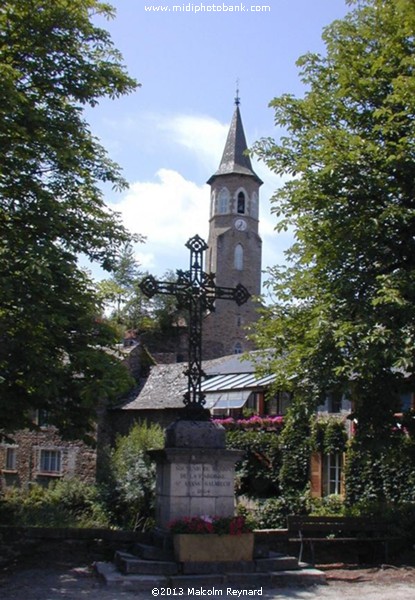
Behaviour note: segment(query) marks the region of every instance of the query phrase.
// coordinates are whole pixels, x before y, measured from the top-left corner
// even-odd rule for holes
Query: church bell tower
[[[246,154],[247,145],[239,107],[239,96],[235,100],[235,109],[226,142],[222,158],[218,169],[207,182],[211,188],[211,193],[208,246],[206,271],[216,274],[216,285],[234,287],[238,284],[245,286],[253,298],[261,293],[261,264],[262,242],[258,232],[259,220],[259,189],[263,182],[252,169],[250,157]],[[239,307],[234,302],[217,301],[215,311],[207,316],[204,325],[204,357],[209,358],[242,352],[252,349],[253,345],[247,338],[247,326],[252,325],[258,318],[257,310],[258,304],[251,298],[247,303]]]

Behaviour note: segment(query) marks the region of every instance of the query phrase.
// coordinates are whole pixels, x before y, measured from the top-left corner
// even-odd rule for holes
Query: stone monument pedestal
[[[172,424],[166,431],[165,449],[150,451],[157,464],[156,495],[156,526],[165,531],[170,522],[179,518],[197,516],[234,516],[234,482],[235,464],[242,455],[242,450],[225,450],[225,431],[223,427],[211,421],[191,421],[181,420]]]

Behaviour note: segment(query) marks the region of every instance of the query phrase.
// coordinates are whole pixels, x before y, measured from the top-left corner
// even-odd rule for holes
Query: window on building
[[[324,495],[341,494],[341,485],[343,461],[342,453],[333,453],[324,456],[323,489]]]
[[[254,392],[249,395],[249,396],[245,404],[244,408],[249,411],[252,411],[252,414],[256,414],[258,411],[258,407],[257,396]]]
[[[40,452],[39,471],[42,473],[61,473],[61,450],[41,450]]]
[[[234,347],[234,353],[237,354],[242,354],[243,348],[242,349],[242,344],[240,342],[236,342],[235,346]]]
[[[245,214],[245,195],[242,191],[238,193],[237,200],[237,213],[240,214]]]
[[[241,244],[237,244],[235,248],[234,257],[234,266],[236,270],[242,271],[243,269],[243,263],[244,255],[243,248]]]
[[[227,189],[228,188],[222,188],[222,189],[219,194],[218,201],[218,213],[220,214],[224,214],[228,212],[229,212],[229,193]]]
[[[291,393],[287,392],[282,392],[280,391],[272,397],[267,399],[265,403],[265,410],[266,414],[273,415],[286,415],[287,410],[291,403],[292,397]]]
[[[279,394],[276,394],[276,395],[266,401],[265,408],[265,410],[266,414],[271,415],[277,415],[281,414],[280,411]]]
[[[328,397],[328,412],[332,413],[336,413],[341,412],[342,406],[342,397],[341,393],[331,393]]]
[[[43,409],[38,409],[36,412],[36,416],[35,420],[36,424],[40,427],[44,427],[44,428],[49,426],[49,412]]]
[[[264,400],[264,394],[261,390],[260,392],[252,392],[249,396],[245,404],[244,409],[249,412],[253,414],[262,415],[265,413]]]
[[[17,466],[17,447],[7,447],[6,449],[5,464],[5,470],[11,471],[15,471]]]
[[[414,408],[413,394],[412,392],[408,392],[400,395],[400,410],[403,412],[408,411]]]

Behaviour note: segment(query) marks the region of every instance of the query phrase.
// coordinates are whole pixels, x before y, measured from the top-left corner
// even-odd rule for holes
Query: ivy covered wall
[[[310,500],[311,457],[320,457],[317,468],[322,469],[324,455],[342,454],[344,469],[343,501],[335,504],[343,509],[365,510],[370,506],[398,506],[407,503],[415,503],[415,413],[410,411],[397,419],[395,427],[380,439],[362,435],[360,430],[357,435],[349,437],[348,433],[353,427],[348,419],[332,416],[318,416],[309,409],[306,402],[298,400],[293,403],[285,417],[271,420],[258,417],[236,421],[232,419],[222,421],[227,430],[227,447],[244,449],[244,456],[237,466],[237,493],[264,502],[261,509],[264,515],[268,512],[268,521],[276,511],[279,517],[273,520],[280,523],[281,515],[312,510],[313,504]]]

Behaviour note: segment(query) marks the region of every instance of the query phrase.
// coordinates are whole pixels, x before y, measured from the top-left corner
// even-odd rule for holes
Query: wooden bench
[[[376,546],[382,545],[384,553],[385,563],[388,559],[389,547],[389,541],[400,539],[390,534],[390,526],[387,522],[368,517],[334,517],[304,516],[288,516],[287,520],[288,528],[288,539],[290,543],[300,543],[299,560],[301,562],[306,543],[310,546],[312,564],[315,564],[315,545],[320,544],[343,543],[370,544]]]

